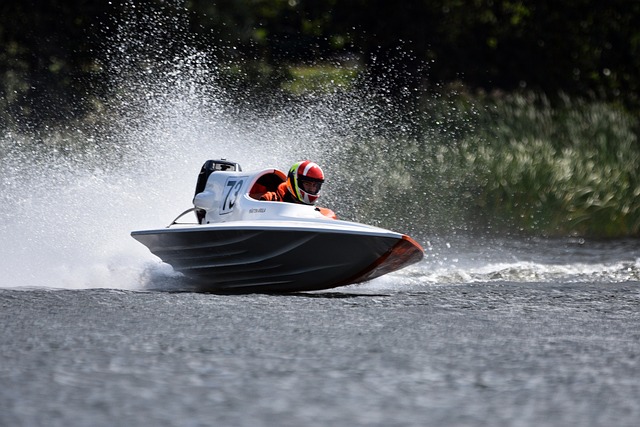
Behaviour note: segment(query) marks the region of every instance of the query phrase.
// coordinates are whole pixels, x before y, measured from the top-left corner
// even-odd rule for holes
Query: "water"
[[[306,425],[451,426],[635,426],[640,415],[639,364],[639,295],[637,282],[608,283],[504,282],[418,284],[417,272],[393,278],[402,290],[392,290],[390,284],[347,288],[340,291],[286,296],[220,296],[204,294],[110,290],[0,290],[1,342],[0,425],[58,426],[83,425],[134,425],[179,426],[189,425],[288,426]]]
[[[343,425],[354,426],[635,426],[640,416],[640,289],[638,280],[640,247],[636,241],[605,242],[496,240],[485,243],[452,239],[427,243],[427,257],[419,264],[365,284],[306,294],[222,296],[179,291],[188,285],[152,261],[135,285],[124,281],[119,267],[105,275],[118,278],[106,288],[62,289],[52,278],[52,287],[0,287],[0,425],[50,426],[119,425],[190,426],[220,425],[253,426]],[[70,281],[79,280],[70,270]]]
[[[130,62],[115,62],[112,97],[94,123],[68,124],[36,134],[5,132],[0,138],[0,236],[0,426],[219,425],[252,426],[344,425],[411,426],[632,426],[640,419],[640,242],[636,240],[594,241],[576,238],[472,237],[461,223],[440,228],[404,206],[382,196],[412,182],[377,166],[403,163],[414,154],[403,151],[402,141],[384,139],[405,125],[364,91],[237,112],[229,94],[215,85],[215,70],[207,69],[199,55],[187,50],[184,57],[131,79]],[[343,218],[381,225],[412,234],[426,249],[425,259],[416,265],[365,284],[309,294],[222,296],[189,292],[189,284],[129,236],[130,230],[163,226],[190,205],[198,169],[206,159],[221,157],[237,161],[247,170],[276,166],[285,170],[292,162],[308,157],[320,163],[329,177],[322,200]],[[115,48],[130,60],[137,52]]]

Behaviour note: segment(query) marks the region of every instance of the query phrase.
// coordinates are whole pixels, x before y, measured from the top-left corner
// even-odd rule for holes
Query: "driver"
[[[261,195],[259,199],[266,201],[280,201],[310,205],[314,205],[319,197],[321,188],[324,181],[324,174],[320,166],[313,162],[306,160],[294,164],[290,169],[286,181],[280,184],[275,191],[267,192]],[[332,219],[337,219],[336,215],[331,209],[319,207],[315,208],[323,215]]]
[[[280,184],[276,191],[264,193],[259,200],[274,201],[281,201],[293,203],[298,203],[310,205],[314,205],[319,197],[321,188],[324,181],[324,174],[320,166],[313,162],[306,160],[294,164],[290,169],[286,181]]]

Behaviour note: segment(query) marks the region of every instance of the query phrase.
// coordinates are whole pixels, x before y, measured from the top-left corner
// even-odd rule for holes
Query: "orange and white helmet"
[[[316,163],[306,160],[294,164],[289,171],[287,179],[287,188],[296,201],[306,204],[313,205],[319,197],[321,187],[324,181],[324,174],[321,168]]]

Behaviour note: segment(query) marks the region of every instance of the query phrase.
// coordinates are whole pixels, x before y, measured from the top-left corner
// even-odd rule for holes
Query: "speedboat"
[[[405,267],[421,260],[424,254],[422,247],[407,235],[368,225],[336,219],[332,211],[310,205],[257,200],[266,191],[275,191],[278,185],[286,180],[286,175],[278,169],[267,169],[249,173],[243,172],[239,164],[223,160],[209,160],[204,164],[198,177],[193,207],[180,214],[171,224],[164,228],[134,231],[130,234],[168,265],[193,281],[199,291],[227,293],[280,293],[321,290],[364,282]],[[193,222],[178,222],[182,217],[195,213]]]

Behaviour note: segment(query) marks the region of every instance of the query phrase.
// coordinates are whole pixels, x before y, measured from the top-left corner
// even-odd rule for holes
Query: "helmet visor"
[[[305,178],[299,178],[299,185],[301,190],[309,194],[314,195],[318,194],[322,186],[322,181],[316,180],[312,180]]]

